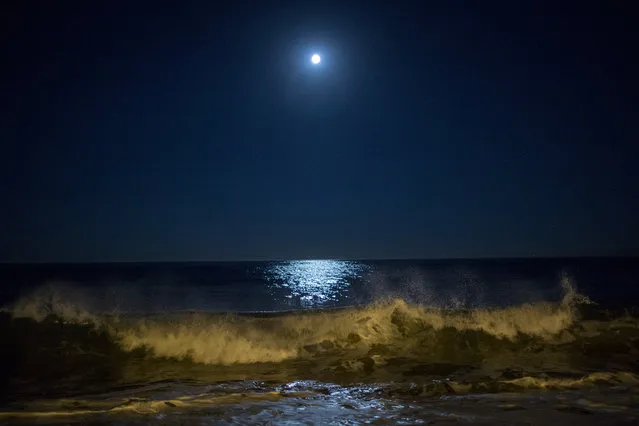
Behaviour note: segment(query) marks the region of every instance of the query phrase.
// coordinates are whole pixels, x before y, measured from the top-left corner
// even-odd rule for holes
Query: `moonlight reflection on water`
[[[284,292],[286,298],[304,307],[316,307],[329,306],[346,297],[352,280],[360,277],[362,273],[366,270],[366,266],[358,262],[335,260],[299,260],[269,265],[264,272],[266,278],[276,292]]]

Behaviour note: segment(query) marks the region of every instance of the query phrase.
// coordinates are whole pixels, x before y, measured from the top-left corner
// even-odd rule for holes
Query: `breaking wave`
[[[67,289],[41,289],[18,301],[9,311],[13,319],[26,318],[40,323],[83,324],[94,331],[103,332],[125,351],[144,349],[158,357],[185,359],[198,363],[223,365],[278,362],[315,356],[319,353],[348,351],[361,356],[381,347],[393,353],[421,357],[427,352],[432,355],[442,344],[442,339],[455,340],[451,333],[466,339],[472,333],[485,339],[509,342],[532,338],[545,342],[565,342],[573,338],[565,333],[573,327],[578,318],[578,306],[589,303],[587,298],[578,294],[567,278],[563,283],[564,298],[558,303],[539,303],[493,309],[449,309],[409,304],[400,298],[377,302],[369,306],[320,310],[267,313],[231,313],[179,312],[160,314],[133,315],[114,312],[97,314],[84,309],[78,301],[61,295],[73,294]]]
[[[601,310],[564,279],[562,283],[563,297],[556,303],[544,302],[497,308],[454,309],[408,303],[402,299],[383,300],[366,306],[281,312],[227,313],[195,312],[144,313],[98,312],[85,309],[69,288],[43,288],[19,300],[0,315],[0,328],[8,348],[3,360],[10,368],[3,370],[5,380],[20,384],[23,394],[69,396],[82,392],[103,392],[105,387],[140,386],[174,380],[198,383],[219,383],[245,379],[271,381],[306,380],[339,383],[393,383],[393,391],[431,395],[569,388],[634,383],[639,374],[639,321],[629,313],[615,314]]]

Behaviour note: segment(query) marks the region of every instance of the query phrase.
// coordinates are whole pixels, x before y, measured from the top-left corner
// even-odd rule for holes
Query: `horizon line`
[[[170,263],[224,263],[277,262],[312,261],[424,261],[461,261],[484,260],[528,260],[535,259],[539,260],[548,259],[577,259],[600,258],[638,258],[639,254],[635,253],[631,254],[565,255],[539,255],[517,256],[484,256],[418,257],[365,257],[361,258],[347,257],[342,258],[338,257],[314,258],[310,257],[302,258],[274,258],[240,259],[213,260],[209,259],[181,260],[154,259],[150,260],[58,260],[36,261],[4,261],[0,260],[0,265],[16,265],[21,264],[25,265],[44,264],[133,264]]]

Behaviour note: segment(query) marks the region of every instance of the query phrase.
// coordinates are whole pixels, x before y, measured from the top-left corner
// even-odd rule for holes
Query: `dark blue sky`
[[[327,257],[349,258],[603,255],[639,253],[639,110],[638,15],[624,2],[502,2],[331,2],[237,1],[233,2],[95,1],[44,2],[14,1],[2,5],[1,154],[0,261],[213,260]],[[320,67],[310,67],[309,56],[316,51],[324,56]]]

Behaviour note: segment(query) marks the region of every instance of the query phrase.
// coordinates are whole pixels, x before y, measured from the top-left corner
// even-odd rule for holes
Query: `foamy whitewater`
[[[639,268],[633,259],[557,259],[552,260],[356,262],[350,261],[305,261],[229,264],[29,265],[2,266],[4,308],[1,319],[5,349],[1,422],[52,424],[86,423],[273,424],[416,424],[459,423],[500,424],[527,423],[634,424],[639,418],[639,324],[634,313],[634,297]],[[599,281],[600,277],[613,278],[624,287]],[[14,289],[8,287],[11,280],[20,282]]]

